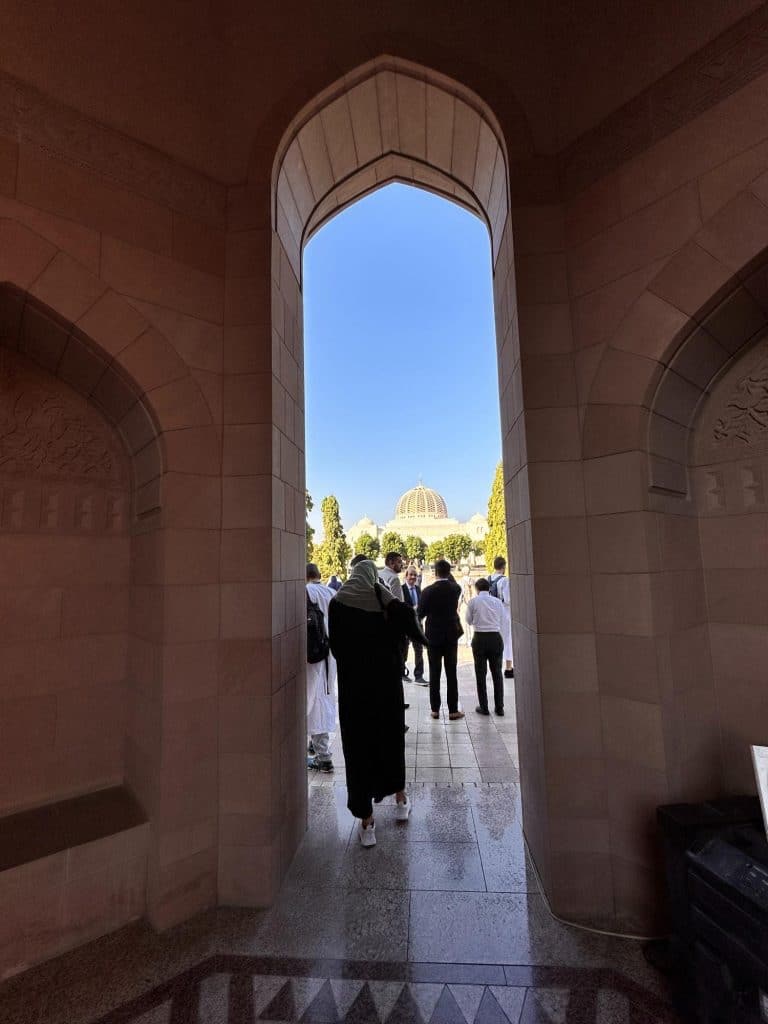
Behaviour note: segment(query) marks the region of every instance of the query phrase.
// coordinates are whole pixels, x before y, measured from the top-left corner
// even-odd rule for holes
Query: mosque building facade
[[[477,513],[465,522],[449,517],[446,502],[438,492],[425,486],[420,482],[417,486],[405,492],[398,500],[393,517],[382,526],[369,517],[363,517],[351,526],[347,532],[347,539],[353,547],[359,537],[365,533],[379,540],[386,532],[394,532],[403,537],[416,536],[428,543],[441,540],[452,534],[466,534],[476,543],[481,543],[488,531],[487,517]]]

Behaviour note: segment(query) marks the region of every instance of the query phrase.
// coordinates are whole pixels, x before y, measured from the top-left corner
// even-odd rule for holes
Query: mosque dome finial
[[[424,486],[420,480],[418,485],[404,493],[396,504],[395,519],[442,519],[448,516],[447,507],[443,498],[438,492]]]

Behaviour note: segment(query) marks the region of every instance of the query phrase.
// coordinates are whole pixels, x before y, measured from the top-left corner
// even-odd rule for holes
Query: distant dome
[[[448,516],[446,503],[440,494],[420,484],[418,486],[409,490],[402,495],[396,505],[395,514],[395,519],[442,519]]]

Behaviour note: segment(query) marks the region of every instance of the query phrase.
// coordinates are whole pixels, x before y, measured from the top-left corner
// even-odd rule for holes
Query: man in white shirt
[[[379,571],[379,582],[398,600],[404,603],[402,584],[399,575],[403,568],[403,558],[399,552],[388,552],[385,556],[385,567]],[[404,640],[401,647],[402,661],[402,677],[404,681],[410,678],[406,663],[408,641]]]
[[[384,568],[380,570],[379,575],[380,582],[388,589],[396,599],[402,602],[404,600],[401,581],[399,575],[403,568],[403,558],[399,552],[390,552],[385,555],[385,564]]]
[[[486,679],[487,670],[490,665],[494,695],[494,709],[497,716],[504,716],[504,685],[502,669],[502,660],[504,645],[501,632],[504,618],[503,605],[500,599],[490,594],[490,583],[486,578],[479,578],[474,585],[478,593],[468,604],[466,614],[467,621],[473,628],[472,646],[475,670],[478,700],[477,713],[485,716],[489,715]]]
[[[504,616],[501,633],[504,647],[505,670],[503,675],[507,678],[514,678],[513,663],[511,614],[509,580],[506,575],[506,560],[501,556],[494,558],[494,571],[489,578],[491,595],[499,598],[504,606]]]

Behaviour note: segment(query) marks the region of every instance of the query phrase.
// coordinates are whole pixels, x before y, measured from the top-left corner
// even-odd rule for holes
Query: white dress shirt
[[[401,582],[398,574],[394,572],[390,567],[386,566],[379,570],[379,580],[390,592],[398,601],[404,601]]]
[[[482,591],[469,601],[466,612],[466,622],[474,628],[476,632],[491,632],[502,633],[503,605],[501,601],[486,591]]]

